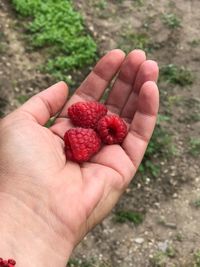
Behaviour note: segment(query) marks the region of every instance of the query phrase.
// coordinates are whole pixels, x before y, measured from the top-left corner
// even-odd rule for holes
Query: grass
[[[163,80],[171,84],[176,84],[182,86],[182,87],[185,86],[193,84],[194,80],[194,77],[191,71],[182,66],[178,66],[174,64],[171,64],[161,67],[160,74],[160,78],[161,82]]]
[[[165,25],[167,25],[168,28],[173,29],[181,27],[181,19],[179,18],[178,17],[176,14],[172,13],[166,13],[162,15],[162,20]]]
[[[124,211],[120,210],[122,211],[117,211],[115,214],[115,221],[119,223],[123,223],[130,222],[135,223],[133,224],[138,225],[142,223],[144,218],[143,214],[140,213],[135,211]]]
[[[29,35],[30,44],[35,48],[48,48],[49,58],[43,69],[58,79],[66,80],[67,72],[81,69],[92,64],[96,57],[97,47],[95,42],[91,36],[86,31],[82,17],[74,8],[71,0],[45,0],[47,1],[39,0],[12,0],[13,5],[18,13],[24,18],[28,18],[29,22],[26,20],[26,28]]]
[[[192,156],[196,157],[200,155],[200,138],[190,138],[189,143],[189,152]]]

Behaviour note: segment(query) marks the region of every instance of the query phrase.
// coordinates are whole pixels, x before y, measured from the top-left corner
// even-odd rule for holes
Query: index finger
[[[75,92],[74,94],[64,107],[59,117],[66,117],[67,109],[69,106],[77,102],[82,101],[88,101],[90,100],[97,101],[100,99],[108,85],[119,70],[123,62],[125,57],[125,53],[122,50],[118,49],[114,49],[101,58],[94,68],[80,86]]]

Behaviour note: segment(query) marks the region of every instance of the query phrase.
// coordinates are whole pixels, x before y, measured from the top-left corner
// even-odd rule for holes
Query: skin
[[[0,229],[0,244],[1,258],[14,258],[17,262],[17,266],[50,266],[65,267],[72,251],[85,235],[109,213],[134,176],[142,159],[155,125],[159,102],[159,95],[156,83],[158,76],[158,67],[155,61],[146,60],[145,52],[136,49],[126,56],[121,50],[116,49],[109,52],[99,61],[92,71],[68,101],[68,88],[64,82],[60,82],[34,96],[23,105],[0,121],[0,208],[1,212]],[[129,129],[128,133],[122,145],[104,146],[90,161],[80,165],[65,159],[63,138],[64,134],[72,125],[66,116],[68,107],[78,101],[99,100],[114,76],[116,77],[111,91],[105,102],[110,113],[117,113],[127,122]],[[56,113],[60,113],[53,126],[48,129],[42,126]]]

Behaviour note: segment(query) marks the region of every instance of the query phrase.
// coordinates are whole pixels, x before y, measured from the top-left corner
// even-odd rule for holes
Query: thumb
[[[32,97],[20,107],[18,111],[26,112],[30,116],[40,124],[43,125],[49,120],[49,118],[53,116],[62,109],[67,99],[68,93],[68,89],[67,85],[63,82],[60,82],[37,94]]]

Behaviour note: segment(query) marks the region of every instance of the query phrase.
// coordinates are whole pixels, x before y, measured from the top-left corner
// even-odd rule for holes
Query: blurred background
[[[60,80],[64,80],[69,84],[71,93],[78,86],[100,57],[112,48],[121,48],[127,53],[133,49],[138,48],[145,50],[149,58],[158,61],[160,68],[159,86],[161,98],[160,112],[156,129],[143,161],[137,175],[111,214],[84,239],[82,243],[78,246],[69,262],[67,267],[127,267],[131,266],[144,267],[200,267],[200,130],[200,82],[198,78],[200,66],[200,0],[190,0],[81,0],[0,0],[0,116],[4,116],[27,100],[32,95]],[[50,120],[47,126],[51,124]]]

